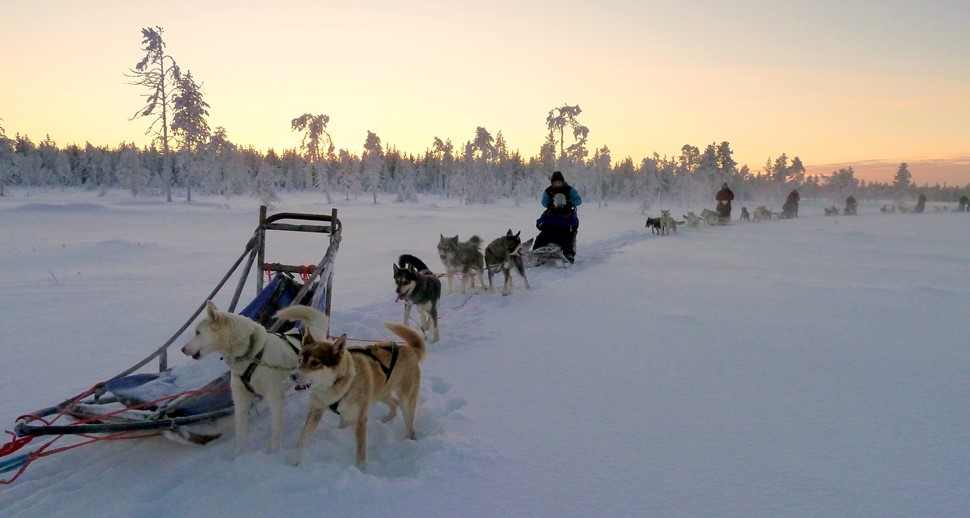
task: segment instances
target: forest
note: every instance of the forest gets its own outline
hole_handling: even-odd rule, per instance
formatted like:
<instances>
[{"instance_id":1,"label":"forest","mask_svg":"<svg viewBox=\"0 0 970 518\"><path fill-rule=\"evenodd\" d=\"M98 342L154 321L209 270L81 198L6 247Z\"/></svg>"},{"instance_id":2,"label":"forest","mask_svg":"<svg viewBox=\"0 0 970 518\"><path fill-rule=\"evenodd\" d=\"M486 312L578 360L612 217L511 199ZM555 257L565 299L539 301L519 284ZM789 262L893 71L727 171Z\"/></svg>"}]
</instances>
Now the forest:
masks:
<instances>
[{"instance_id":1,"label":"forest","mask_svg":"<svg viewBox=\"0 0 970 518\"><path fill-rule=\"evenodd\" d=\"M319 191L325 199L371 197L374 203L385 197L406 203L421 193L455 197L469 204L489 203L502 197L518 202L536 198L547 185L550 172L559 169L590 203L607 204L612 200L637 200L645 210L656 204L705 205L723 183L729 183L739 200L781 200L794 188L806 199L827 199L838 205L850 194L861 200L885 200L905 204L923 192L931 201L954 202L966 192L966 186L914 185L907 163L901 163L891 184L858 180L851 166L825 175L808 175L800 158L783 153L755 169L737 163L729 141L711 143L702 148L686 143L675 157L654 152L636 164L631 157L613 159L608 146L590 150L587 143L591 129L581 123L581 106L565 104L551 108L546 119L547 135L541 147L530 157L512 148L499 131L494 135L484 127L476 127L473 137L456 146L450 138L435 138L422 153L406 153L382 142L380 136L368 131L360 152L335 148L327 130L329 115L304 113L290 120L300 145L279 152L231 142L224 127L210 128L203 88L166 53L162 27L142 29L144 58L126 74L144 93L145 104L131 118L148 120L152 144L140 147L128 142L111 147L92 144L60 146L48 137L38 143L19 132L10 137L0 124L0 197L7 186L34 188L57 186L78 187L98 191L121 188L136 196L183 197L191 202L192 195L254 196L269 204L285 191Z\"/></svg>"}]
</instances>

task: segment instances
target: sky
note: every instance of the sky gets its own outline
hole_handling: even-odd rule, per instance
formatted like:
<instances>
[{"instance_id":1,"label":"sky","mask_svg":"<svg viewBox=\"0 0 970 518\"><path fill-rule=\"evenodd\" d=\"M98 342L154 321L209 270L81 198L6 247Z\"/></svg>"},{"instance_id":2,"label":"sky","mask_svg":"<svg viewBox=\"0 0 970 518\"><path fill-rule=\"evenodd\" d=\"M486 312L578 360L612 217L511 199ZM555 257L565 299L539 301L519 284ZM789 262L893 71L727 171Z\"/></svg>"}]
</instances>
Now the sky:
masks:
<instances>
[{"instance_id":1,"label":"sky","mask_svg":"<svg viewBox=\"0 0 970 518\"><path fill-rule=\"evenodd\" d=\"M378 0L364 3L218 1L149 3L107 0L87 4L50 0L6 5L0 25L0 71L0 119L8 134L24 133L37 142L49 135L56 142L115 146L122 142L147 143L148 120L129 120L143 105L143 91L123 75L142 58L141 28L161 26L169 54L202 85L211 127L224 127L233 143L278 151L299 147L301 135L290 130L290 120L305 113L329 115L329 129L337 147L361 153L368 130L396 149L422 154L437 137L462 147L483 126L495 138L500 131L511 149L535 157L547 134L546 116L554 107L580 105L591 151L608 146L614 159L680 155L681 146L730 142L738 162L758 171L770 157L798 156L811 172L827 173L853 163L858 173L896 169L907 161L915 180L970 184L970 38L963 24L970 16L970 3L947 0L930 5L916 1L724 2L709 0L679 2L606 0L602 2L505 0L487 3Z\"/></svg>"},{"instance_id":2,"label":"sky","mask_svg":"<svg viewBox=\"0 0 970 518\"><path fill-rule=\"evenodd\" d=\"M878 203L862 200L858 216L824 216L821 204L802 203L798 219L694 228L680 226L675 235L655 236L646 228L638 203L584 204L575 265L528 268L529 290L515 277L513 292L446 293L441 300L441 341L429 345L422 372L415 441L405 440L401 416L382 424L383 405L376 404L368 424L368 464L363 472L354 463L354 433L328 411L297 468L285 464L308 411L305 392L287 398L282 451L270 455L268 409L258 405L244 452L237 458L231 423L206 446L185 445L160 437L90 444L35 459L11 485L0 485L0 514L6 518L113 517L279 516L524 517L656 516L779 517L963 517L970 506L970 383L970 352L966 340L970 215L936 209L954 205L930 201L925 214L880 213ZM168 203L119 191L8 188L0 201L0 349L0 430L12 430L17 417L64 400L140 361L176 331L241 253L257 225L257 200L216 196ZM401 321L404 306L395 300L391 265L400 253L412 253L440 272L435 250L440 234L494 238L511 228L533 238L539 203L516 205L510 199L473 207L430 195L408 204L365 198L324 205L314 193L284 193L272 211L338 213L344 229L334 268L332 334L346 333L354 345L391 338L382 321ZM316 264L326 247L319 237L286 233L287 240L268 238L267 259ZM179 381L222 363L216 356L197 362L177 352L192 331L176 339L168 359ZM0 463L40 447L52 437L38 437ZM215 300L227 308L236 277ZM68 435L46 450L75 445L82 438ZM241 295L243 304L256 294L252 277ZM675 215L698 207L669 207Z\"/></svg>"}]
</instances>

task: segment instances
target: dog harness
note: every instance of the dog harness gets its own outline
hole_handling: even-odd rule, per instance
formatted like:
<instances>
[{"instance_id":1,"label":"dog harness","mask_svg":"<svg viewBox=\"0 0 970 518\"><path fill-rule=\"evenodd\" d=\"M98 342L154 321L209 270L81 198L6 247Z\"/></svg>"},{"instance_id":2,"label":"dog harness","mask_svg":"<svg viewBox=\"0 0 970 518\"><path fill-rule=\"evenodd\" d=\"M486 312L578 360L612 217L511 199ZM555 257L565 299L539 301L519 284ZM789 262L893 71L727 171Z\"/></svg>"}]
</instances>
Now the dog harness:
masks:
<instances>
[{"instance_id":1,"label":"dog harness","mask_svg":"<svg viewBox=\"0 0 970 518\"><path fill-rule=\"evenodd\" d=\"M257 367L261 365L280 370L292 370L288 367L265 364L261 360L266 347L261 348L254 356L252 352L256 346L255 334L250 336L250 344L245 354L235 359L238 360L250 360L250 364L239 378L250 393L257 394L250 383L253 375ZM287 343L296 355L299 355L299 348L295 345L294 340L299 340L299 334L287 334L275 333Z\"/></svg>"},{"instance_id":2,"label":"dog harness","mask_svg":"<svg viewBox=\"0 0 970 518\"><path fill-rule=\"evenodd\" d=\"M396 362L398 358L400 346L396 343L390 343L391 356L389 365L385 366L377 356L373 353L372 348L348 348L347 350L352 353L367 356L378 364L385 375L385 381L389 380ZM329 408L335 413L339 415L338 406L341 400L339 399L331 404Z\"/></svg>"}]
</instances>

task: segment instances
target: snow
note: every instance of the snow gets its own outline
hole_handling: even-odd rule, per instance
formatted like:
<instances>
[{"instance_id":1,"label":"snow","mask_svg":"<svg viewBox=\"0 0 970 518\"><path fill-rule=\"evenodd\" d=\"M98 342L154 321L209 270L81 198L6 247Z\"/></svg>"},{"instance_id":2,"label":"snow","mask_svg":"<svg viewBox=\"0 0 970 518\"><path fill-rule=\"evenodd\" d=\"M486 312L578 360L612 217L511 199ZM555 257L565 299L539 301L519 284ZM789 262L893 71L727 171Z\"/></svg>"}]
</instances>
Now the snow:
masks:
<instances>
[{"instance_id":1,"label":"snow","mask_svg":"<svg viewBox=\"0 0 970 518\"><path fill-rule=\"evenodd\" d=\"M822 217L829 200L802 202L799 219L693 229L682 226L674 236L653 236L635 204L615 202L602 209L588 199L582 209L577 263L568 269L529 268L530 291L516 278L514 293L446 294L441 302L442 341L431 345L424 363L416 441L403 440L403 421L369 421L369 461L363 473L353 463L353 434L328 413L297 468L285 463L307 411L305 393L288 399L284 451L268 454L268 413L257 414L246 453L234 458L232 431L206 446L183 445L160 437L90 444L37 460L11 485L0 486L0 516L66 516L399 516L963 516L970 504L970 354L965 327L970 308L970 215L950 212L880 214L877 202L863 200L858 217ZM257 201L246 198L201 198L190 203L61 189L24 191L10 188L0 200L0 424L11 431L18 416L59 402L127 368L154 350L177 329L237 258L258 223ZM400 253L413 253L440 271L434 248L441 234L495 238L510 228L532 237L539 204L462 205L453 199L425 197L409 205L370 197L328 204L319 193L283 193L274 210L327 213L335 206L345 230L336 265L332 332L362 340L390 338L380 322L402 318L402 305L394 301L390 267ZM300 263L316 263L323 253L321 242L303 236L288 242ZM193 362L178 352L179 338L169 358L174 366ZM704 207L673 207L675 215Z\"/></svg>"}]
</instances>

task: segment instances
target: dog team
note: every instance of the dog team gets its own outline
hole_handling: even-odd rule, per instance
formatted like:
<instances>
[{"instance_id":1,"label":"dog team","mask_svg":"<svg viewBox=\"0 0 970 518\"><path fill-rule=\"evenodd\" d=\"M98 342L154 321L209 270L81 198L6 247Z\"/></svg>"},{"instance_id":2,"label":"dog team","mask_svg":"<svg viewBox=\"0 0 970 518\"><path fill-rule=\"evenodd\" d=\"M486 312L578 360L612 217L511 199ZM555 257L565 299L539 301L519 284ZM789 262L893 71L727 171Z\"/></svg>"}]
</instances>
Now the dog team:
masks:
<instances>
[{"instance_id":1,"label":"dog team","mask_svg":"<svg viewBox=\"0 0 970 518\"><path fill-rule=\"evenodd\" d=\"M413 306L417 306L422 330L431 330L434 343L439 340L438 306L442 293L442 282L422 260L410 254L402 254L392 270L398 300L404 300L404 324L389 322L383 324L405 344L390 341L368 346L348 346L345 334L334 339L328 338L329 317L315 308L299 305L281 309L275 315L279 320L302 323L302 333L295 330L283 334L269 333L263 325L246 317L221 310L211 301L207 301L203 317L196 325L194 335L180 350L195 359L217 352L230 369L230 389L234 406L235 454L243 453L248 436L250 406L258 396L269 406L271 425L269 451L276 454L282 447L286 395L290 388L308 393L309 408L305 423L287 463L298 465L308 442L328 409L340 415L340 427L352 426L356 445L355 459L358 467L364 469L367 458L367 431L368 411L373 403L380 401L390 409L381 422L392 420L399 407L403 416L406 438L413 439L421 377L420 365L427 352L424 334L408 326ZM466 241L441 235L437 249L446 271L449 293L453 292L453 276L460 275L462 293L477 280L484 289L484 271L488 272L488 289L492 290L493 276L500 271L504 274L503 296L509 294L512 286L511 272L515 270L530 289L521 253L531 247L532 239L525 242L510 229L481 250L482 240L476 235Z\"/></svg>"},{"instance_id":2,"label":"dog team","mask_svg":"<svg viewBox=\"0 0 970 518\"><path fill-rule=\"evenodd\" d=\"M230 369L230 390L234 406L235 452L241 455L247 442L250 407L257 396L269 406L271 422L270 453L278 452L282 448L285 400L290 387L308 393L309 409L303 428L287 462L298 465L308 442L328 409L340 415L340 427L352 425L356 444L355 457L357 467L364 469L367 458L367 413L373 403L380 401L390 409L381 422L392 420L400 406L403 415L406 439L413 439L421 377L420 364L428 352L423 331L431 330L434 343L440 339L438 305L442 295L441 281L420 258L404 253L392 267L397 299L405 301L403 323L385 322L384 326L403 341L403 345L390 341L367 346L348 346L346 334L333 339L328 334L330 324L328 315L310 306L295 305L276 311L277 320L301 323L303 330L292 330L283 334L269 333L263 325L244 316L220 310L211 300L206 303L204 315L196 325L194 335L180 350L195 359L217 352ZM491 241L482 252L482 239L475 235L466 241L441 235L436 249L445 269L449 293L454 293L454 277L458 274L462 293L475 286L475 278L483 289L493 290L493 276L501 271L504 275L503 296L511 292L513 269L522 277L526 289L530 289L522 254L533 247L534 239L523 242L510 228L505 234ZM578 224L574 209L583 201L576 190L565 183L561 172L555 171L541 201L548 213L554 195L563 195L563 209L569 209L568 228L568 253L573 255ZM419 310L422 333L412 329L409 323L414 305ZM489 282L485 289L484 274L487 270Z\"/></svg>"}]
</instances>

